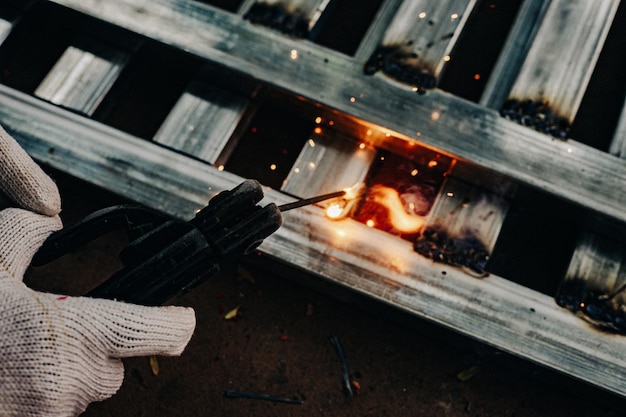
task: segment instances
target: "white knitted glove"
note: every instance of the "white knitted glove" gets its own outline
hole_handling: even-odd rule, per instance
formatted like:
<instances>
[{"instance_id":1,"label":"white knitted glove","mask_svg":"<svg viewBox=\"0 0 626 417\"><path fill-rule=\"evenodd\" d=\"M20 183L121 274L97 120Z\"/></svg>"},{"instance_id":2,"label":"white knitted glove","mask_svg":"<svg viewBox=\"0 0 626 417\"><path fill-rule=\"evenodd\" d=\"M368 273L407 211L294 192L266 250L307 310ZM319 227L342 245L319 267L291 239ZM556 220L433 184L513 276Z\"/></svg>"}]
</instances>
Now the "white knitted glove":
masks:
<instances>
[{"instance_id":1,"label":"white knitted glove","mask_svg":"<svg viewBox=\"0 0 626 417\"><path fill-rule=\"evenodd\" d=\"M123 379L123 366L120 358L143 355L177 355L181 353L192 335L195 325L195 316L192 309L179 307L147 307L82 297L69 297L32 291L21 281L32 257L49 234L62 227L59 219L60 199L56 185L0 126L0 187L20 208L7 208L0 213L0 416L75 416L84 411L90 402L106 399L118 391Z\"/></svg>"}]
</instances>

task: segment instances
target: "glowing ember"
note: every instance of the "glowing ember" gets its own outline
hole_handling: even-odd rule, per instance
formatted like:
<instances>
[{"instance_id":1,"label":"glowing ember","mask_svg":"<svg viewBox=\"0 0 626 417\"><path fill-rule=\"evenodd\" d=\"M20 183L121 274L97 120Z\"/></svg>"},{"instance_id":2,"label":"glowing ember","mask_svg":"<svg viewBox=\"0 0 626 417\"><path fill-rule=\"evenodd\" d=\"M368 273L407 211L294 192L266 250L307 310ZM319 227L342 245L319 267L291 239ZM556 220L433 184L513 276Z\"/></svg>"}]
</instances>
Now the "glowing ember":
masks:
<instances>
[{"instance_id":1,"label":"glowing ember","mask_svg":"<svg viewBox=\"0 0 626 417\"><path fill-rule=\"evenodd\" d=\"M405 209L398 192L392 188L383 186L373 186L370 191L373 201L387 208L388 212L389 221L394 228L403 233L409 233L416 232L424 225L424 220L422 216L420 216L408 213Z\"/></svg>"}]
</instances>

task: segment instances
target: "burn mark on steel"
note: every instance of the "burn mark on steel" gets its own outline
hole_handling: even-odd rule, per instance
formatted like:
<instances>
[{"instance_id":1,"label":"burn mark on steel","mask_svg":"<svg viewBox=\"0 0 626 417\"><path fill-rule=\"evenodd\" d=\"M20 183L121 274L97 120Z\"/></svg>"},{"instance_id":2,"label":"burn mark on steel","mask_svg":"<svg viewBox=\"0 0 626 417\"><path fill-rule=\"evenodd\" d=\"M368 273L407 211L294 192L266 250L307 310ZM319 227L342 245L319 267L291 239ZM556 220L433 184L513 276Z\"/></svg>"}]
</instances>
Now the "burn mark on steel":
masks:
<instances>
[{"instance_id":1,"label":"burn mark on steel","mask_svg":"<svg viewBox=\"0 0 626 417\"><path fill-rule=\"evenodd\" d=\"M415 61L419 58L418 54L399 45L391 46L379 46L364 65L364 73L367 75L372 75L379 71L400 82L413 86L418 87L418 93L423 93L422 89L431 89L436 87L437 81L435 77L427 72L423 69L419 68Z\"/></svg>"},{"instance_id":2,"label":"burn mark on steel","mask_svg":"<svg viewBox=\"0 0 626 417\"><path fill-rule=\"evenodd\" d=\"M530 127L540 132L548 134L556 138L563 140L567 139L571 128L571 125L568 119L557 114L549 107L548 103L541 101L509 99L503 105L500 111L501 116L524 126Z\"/></svg>"},{"instance_id":3,"label":"burn mark on steel","mask_svg":"<svg viewBox=\"0 0 626 417\"><path fill-rule=\"evenodd\" d=\"M300 9L290 10L282 3L269 4L264 2L260 2L254 4L244 16L244 18L252 23L259 24L279 31L291 36L299 38L307 38L309 35L309 28L310 18Z\"/></svg>"},{"instance_id":4,"label":"burn mark on steel","mask_svg":"<svg viewBox=\"0 0 626 417\"><path fill-rule=\"evenodd\" d=\"M466 268L481 277L487 276L486 265L489 259L489 252L483 243L474 235L469 232L461 236L455 237L450 236L442 227L431 226L426 228L414 242L414 250L420 254L435 261Z\"/></svg>"},{"instance_id":5,"label":"burn mark on steel","mask_svg":"<svg viewBox=\"0 0 626 417\"><path fill-rule=\"evenodd\" d=\"M615 299L615 297L626 289L626 285L623 285L611 293L601 289L591 287L588 282L582 279L574 278L562 282L554 299L558 305L571 311L595 326L600 330L612 333L626 334L626 306Z\"/></svg>"}]
</instances>

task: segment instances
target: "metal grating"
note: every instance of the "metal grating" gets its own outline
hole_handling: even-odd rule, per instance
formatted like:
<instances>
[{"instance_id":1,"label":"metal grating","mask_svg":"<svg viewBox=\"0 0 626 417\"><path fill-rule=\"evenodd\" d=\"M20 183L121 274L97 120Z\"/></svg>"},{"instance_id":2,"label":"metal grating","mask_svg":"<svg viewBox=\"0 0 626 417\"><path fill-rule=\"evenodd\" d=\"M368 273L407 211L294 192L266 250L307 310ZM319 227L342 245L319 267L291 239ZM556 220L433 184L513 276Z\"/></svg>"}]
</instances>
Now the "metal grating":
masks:
<instances>
[{"instance_id":1,"label":"metal grating","mask_svg":"<svg viewBox=\"0 0 626 417\"><path fill-rule=\"evenodd\" d=\"M468 243L464 233L479 239L486 254L496 257L522 197L565 208L584 237L565 252L563 276L550 277L556 282L578 278L611 292L624 277L623 234L626 218L626 164L622 154L624 117L616 124L610 149L595 149L578 138L566 140L605 43L624 19L618 1L576 2L523 0L477 104L442 88L472 23L498 2L465 2L457 13L459 3L433 0L381 2L353 56L317 43L314 36L304 40L244 18L255 2L244 2L235 13L192 0L56 0L15 7L20 18L0 20L8 26L0 68L20 68L19 46L47 35L45 25L22 24L52 12L66 19L68 36L58 36L58 52L35 82L3 78L0 87L0 121L38 160L117 193L182 218L188 218L215 193L240 183L239 167L252 160L268 173L267 199L279 203L329 190L336 178L343 187L353 182L364 185L363 199L342 221L330 220L319 206L287 214L284 226L260 247L266 255L529 359L626 396L626 339L602 332L554 302L554 295L496 273L477 279L483 264L469 269L439 249ZM97 67L64 81L63 92L84 84L93 88L83 95L93 106L55 100L52 93L42 93L63 64L71 67L65 54L74 39L96 39L98 45L106 44ZM131 109L151 99L149 86L141 93L129 87L143 75L137 56L149 56L161 72L153 79L171 81L155 86L164 107L151 123L158 127L131 132L112 122L119 100L129 101L121 109ZM382 186L399 192L398 201L414 205L405 215L426 227L421 232L390 226L372 227L384 214L369 218L365 207L379 204ZM394 61L407 76L397 77L397 70L364 71L366 63L391 40L405 45L404 55ZM283 8L306 5L314 25L328 25L335 1L278 1ZM565 134L539 129L529 119L544 121L553 117ZM422 39L409 29L422 20L430 28L433 39ZM265 163L259 150L277 147L276 163ZM570 45L576 35L585 40L585 49ZM424 47L431 52L427 63L418 61ZM547 222L563 220L548 217L548 206L539 209ZM424 237L428 229L437 231L429 241ZM215 129L201 122L219 120ZM546 77L528 76L542 70ZM424 73L434 78L422 84Z\"/></svg>"}]
</instances>

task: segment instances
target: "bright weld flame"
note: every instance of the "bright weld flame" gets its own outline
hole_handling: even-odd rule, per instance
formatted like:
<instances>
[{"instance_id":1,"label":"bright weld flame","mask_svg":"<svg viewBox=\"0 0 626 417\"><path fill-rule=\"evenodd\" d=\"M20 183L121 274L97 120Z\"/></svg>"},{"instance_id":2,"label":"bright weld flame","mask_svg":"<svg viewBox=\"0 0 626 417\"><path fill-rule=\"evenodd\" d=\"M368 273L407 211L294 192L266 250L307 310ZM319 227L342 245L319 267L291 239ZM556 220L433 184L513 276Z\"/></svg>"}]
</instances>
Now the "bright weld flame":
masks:
<instances>
[{"instance_id":1,"label":"bright weld flame","mask_svg":"<svg viewBox=\"0 0 626 417\"><path fill-rule=\"evenodd\" d=\"M346 194L344 196L330 203L330 205L326 208L325 212L326 216L330 219L336 220L345 217L351 209L353 204L359 196L361 192L363 185L361 182L343 190Z\"/></svg>"},{"instance_id":2,"label":"bright weld flame","mask_svg":"<svg viewBox=\"0 0 626 417\"><path fill-rule=\"evenodd\" d=\"M347 200L352 200L357 198L361 193L361 192L363 185L362 183L358 183L348 188L346 188L342 191L345 191L345 194L343 198Z\"/></svg>"},{"instance_id":3,"label":"bright weld flame","mask_svg":"<svg viewBox=\"0 0 626 417\"><path fill-rule=\"evenodd\" d=\"M424 225L424 220L422 216L414 215L407 213L401 200L398 192L392 188L383 186L373 186L370 191L374 201L387 208L389 221L394 228L403 233L409 233L416 232Z\"/></svg>"},{"instance_id":4,"label":"bright weld flame","mask_svg":"<svg viewBox=\"0 0 626 417\"><path fill-rule=\"evenodd\" d=\"M331 219L335 219L339 218L342 214L344 210L344 206L343 208L339 203L332 203L326 210L326 216L330 218Z\"/></svg>"}]
</instances>

